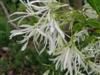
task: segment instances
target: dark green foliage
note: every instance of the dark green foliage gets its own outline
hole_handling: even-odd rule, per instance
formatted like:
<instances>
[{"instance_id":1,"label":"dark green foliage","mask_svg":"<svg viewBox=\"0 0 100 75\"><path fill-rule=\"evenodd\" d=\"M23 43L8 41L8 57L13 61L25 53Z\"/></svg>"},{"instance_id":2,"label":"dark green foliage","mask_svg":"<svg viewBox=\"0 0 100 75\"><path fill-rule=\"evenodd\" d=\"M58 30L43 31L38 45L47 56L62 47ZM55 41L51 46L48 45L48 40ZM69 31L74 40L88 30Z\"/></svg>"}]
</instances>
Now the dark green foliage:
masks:
<instances>
[{"instance_id":1,"label":"dark green foliage","mask_svg":"<svg viewBox=\"0 0 100 75\"><path fill-rule=\"evenodd\" d=\"M17 11L17 9L19 4L19 0L3 0L3 1L5 4L7 8L9 13L13 13L13 12Z\"/></svg>"},{"instance_id":2,"label":"dark green foliage","mask_svg":"<svg viewBox=\"0 0 100 75\"><path fill-rule=\"evenodd\" d=\"M94 8L99 15L100 13L100 0L87 0L89 4L93 7L93 10Z\"/></svg>"},{"instance_id":3,"label":"dark green foliage","mask_svg":"<svg viewBox=\"0 0 100 75\"><path fill-rule=\"evenodd\" d=\"M8 38L9 38L10 27L8 23L7 24L7 20L4 16L4 13L2 12L0 12L0 45L7 45L7 42L9 42Z\"/></svg>"}]
</instances>

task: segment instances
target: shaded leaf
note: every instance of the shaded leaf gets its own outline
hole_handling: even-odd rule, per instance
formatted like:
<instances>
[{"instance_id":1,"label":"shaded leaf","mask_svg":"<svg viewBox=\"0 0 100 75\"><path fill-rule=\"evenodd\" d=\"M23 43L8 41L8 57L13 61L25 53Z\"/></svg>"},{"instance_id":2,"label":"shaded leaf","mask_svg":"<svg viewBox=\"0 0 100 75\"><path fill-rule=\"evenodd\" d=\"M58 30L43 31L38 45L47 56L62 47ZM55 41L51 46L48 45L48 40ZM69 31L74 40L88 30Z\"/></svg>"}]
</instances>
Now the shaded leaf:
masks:
<instances>
[{"instance_id":1,"label":"shaded leaf","mask_svg":"<svg viewBox=\"0 0 100 75\"><path fill-rule=\"evenodd\" d=\"M94 8L99 15L100 12L100 0L87 0L87 1L93 8L93 10Z\"/></svg>"}]
</instances>

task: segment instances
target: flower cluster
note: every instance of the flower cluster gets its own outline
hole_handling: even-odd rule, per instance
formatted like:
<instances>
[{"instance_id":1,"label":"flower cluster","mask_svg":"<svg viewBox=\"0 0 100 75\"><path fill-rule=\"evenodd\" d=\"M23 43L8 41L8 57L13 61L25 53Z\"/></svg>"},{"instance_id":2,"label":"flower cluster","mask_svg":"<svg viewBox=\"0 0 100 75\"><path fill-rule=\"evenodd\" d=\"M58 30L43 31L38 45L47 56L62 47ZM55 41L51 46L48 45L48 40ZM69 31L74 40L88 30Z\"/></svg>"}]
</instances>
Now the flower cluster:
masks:
<instances>
[{"instance_id":1,"label":"flower cluster","mask_svg":"<svg viewBox=\"0 0 100 75\"><path fill-rule=\"evenodd\" d=\"M94 63L86 60L93 56L95 58L98 53L100 49L100 44L99 42L99 47L95 47L95 44L91 43L92 44L86 45L88 46L82 49L83 50L78 49L78 46L76 44L77 41L79 45L80 43L80 41L84 41L85 40L87 36L89 36L87 29L83 29L78 32L73 33L71 36L68 35L64 33L63 29L62 31L60 24L61 25L59 20L56 19L56 17L55 12L59 9L63 7L68 7L68 12L69 10L72 14L73 11L72 10L70 11L70 6L67 4L60 3L58 0L36 0L28 1L30 0L23 1L25 0L20 0L22 4L26 7L26 11L24 12L16 12L10 15L10 18L15 15L18 15L18 17L14 19L11 19L10 22L14 22L17 21L19 26L18 29L12 30L11 32L10 39L11 39L16 36L22 36L23 39L17 42L23 44L21 51L22 49L22 51L26 49L27 45L28 45L30 40L31 40L34 45L36 50L39 54L43 53L44 50L49 49L48 51L47 51L49 55L54 55L52 56L56 57L51 60L57 65L55 65L56 69L61 69L61 71L66 70L67 70L65 75L82 75L82 72L86 71L88 75L89 75L90 72L88 70L91 66L91 68L96 69L98 68L96 64L92 65L94 66L88 65ZM32 25L28 24L21 24L24 19L31 16L37 17L38 21ZM43 46L40 51L38 48L41 43L43 44ZM73 25L73 23L71 23L69 27L72 29ZM66 37L67 35L70 39L71 40L67 40ZM49 71L48 69L47 74ZM96 70L92 71L94 72ZM89 56L90 54L90 57Z\"/></svg>"},{"instance_id":2,"label":"flower cluster","mask_svg":"<svg viewBox=\"0 0 100 75\"><path fill-rule=\"evenodd\" d=\"M61 35L61 38L59 38L64 40L65 36L63 32L60 28L59 24L58 23L55 19L55 14L54 16L53 12L62 7L69 6L66 4L62 4L58 2L55 0L35 0L31 1L27 0L27 2L26 2L22 0L21 1L21 3L27 8L26 11L27 12L16 12L10 15L10 17L14 16L15 15L20 15L20 16L14 19L13 19L9 21L15 22L13 21L18 21L18 25L20 25L20 24L26 17L35 16L37 19L38 17L38 22L33 25L26 25L26 24L19 26L19 29L13 30L12 29L10 38L15 37L13 36L24 35L23 37L24 39L19 42L23 44L24 44L22 48L23 51L26 47L30 38L34 39L33 40L34 45L36 45L40 44L38 43L42 41L43 43L44 41L44 46L42 50L41 49L40 53L43 52L47 45L48 43L49 45L49 54L52 54L53 50L55 50L55 48L56 48L58 44L58 40L56 38L60 37ZM46 42L49 41L49 43ZM37 50L37 46L36 47ZM40 38L40 41L39 40Z\"/></svg>"}]
</instances>

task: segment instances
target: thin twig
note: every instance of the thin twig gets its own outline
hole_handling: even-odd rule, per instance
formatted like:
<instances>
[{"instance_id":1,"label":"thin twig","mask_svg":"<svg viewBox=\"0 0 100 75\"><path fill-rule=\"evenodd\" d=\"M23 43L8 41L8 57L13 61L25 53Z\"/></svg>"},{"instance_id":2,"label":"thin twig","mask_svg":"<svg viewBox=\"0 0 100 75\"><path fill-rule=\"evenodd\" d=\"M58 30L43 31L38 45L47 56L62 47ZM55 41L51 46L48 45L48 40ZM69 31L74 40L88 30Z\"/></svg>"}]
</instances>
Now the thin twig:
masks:
<instances>
[{"instance_id":1,"label":"thin twig","mask_svg":"<svg viewBox=\"0 0 100 75\"><path fill-rule=\"evenodd\" d=\"M1 1L0 0L0 5L2 8L8 20L10 20L8 11L7 10L3 2ZM12 23L14 22L8 22L15 28L19 28L15 25L17 24Z\"/></svg>"}]
</instances>

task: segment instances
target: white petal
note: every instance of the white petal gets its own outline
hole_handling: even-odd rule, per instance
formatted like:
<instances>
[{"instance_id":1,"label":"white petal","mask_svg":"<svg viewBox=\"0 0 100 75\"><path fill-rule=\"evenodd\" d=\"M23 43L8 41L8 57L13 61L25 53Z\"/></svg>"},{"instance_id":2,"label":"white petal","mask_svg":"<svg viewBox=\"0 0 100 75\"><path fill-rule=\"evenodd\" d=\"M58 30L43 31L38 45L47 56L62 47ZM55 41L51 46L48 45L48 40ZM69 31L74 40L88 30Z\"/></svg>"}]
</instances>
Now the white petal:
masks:
<instances>
[{"instance_id":1,"label":"white petal","mask_svg":"<svg viewBox=\"0 0 100 75\"><path fill-rule=\"evenodd\" d=\"M48 70L44 72L43 75L49 75L50 71L51 70Z\"/></svg>"},{"instance_id":2,"label":"white petal","mask_svg":"<svg viewBox=\"0 0 100 75\"><path fill-rule=\"evenodd\" d=\"M59 27L59 25L58 27L56 21L55 23L55 27L63 39L65 39L65 36L63 32Z\"/></svg>"},{"instance_id":3,"label":"white petal","mask_svg":"<svg viewBox=\"0 0 100 75\"><path fill-rule=\"evenodd\" d=\"M22 46L21 51L24 51L26 48L28 44L28 42L27 42Z\"/></svg>"}]
</instances>

